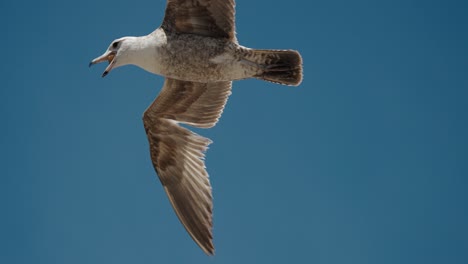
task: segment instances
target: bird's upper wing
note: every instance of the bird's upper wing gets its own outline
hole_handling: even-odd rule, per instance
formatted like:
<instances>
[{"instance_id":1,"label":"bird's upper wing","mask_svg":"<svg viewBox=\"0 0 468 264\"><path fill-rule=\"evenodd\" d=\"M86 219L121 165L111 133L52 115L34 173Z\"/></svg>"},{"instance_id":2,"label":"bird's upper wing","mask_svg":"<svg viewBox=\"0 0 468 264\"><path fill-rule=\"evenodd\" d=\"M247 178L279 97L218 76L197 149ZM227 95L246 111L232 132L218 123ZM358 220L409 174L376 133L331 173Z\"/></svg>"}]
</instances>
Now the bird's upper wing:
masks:
<instances>
[{"instance_id":1,"label":"bird's upper wing","mask_svg":"<svg viewBox=\"0 0 468 264\"><path fill-rule=\"evenodd\" d=\"M214 254L214 249L212 238L212 200L211 187L204 163L204 153L211 142L208 138L200 136L185 128L178 125L179 122L202 128L208 128L214 126L220 117L231 91L231 82L201 83L182 81L167 78L160 94L144 114L143 120L150 146L151 158L155 169L174 209L181 222L194 240L207 254Z\"/></svg>"},{"instance_id":2,"label":"bird's upper wing","mask_svg":"<svg viewBox=\"0 0 468 264\"><path fill-rule=\"evenodd\" d=\"M168 0L166 8L165 15L162 26L165 30L181 33L195 34L205 36L219 38L223 38L236 41L235 32L235 0Z\"/></svg>"}]
</instances>

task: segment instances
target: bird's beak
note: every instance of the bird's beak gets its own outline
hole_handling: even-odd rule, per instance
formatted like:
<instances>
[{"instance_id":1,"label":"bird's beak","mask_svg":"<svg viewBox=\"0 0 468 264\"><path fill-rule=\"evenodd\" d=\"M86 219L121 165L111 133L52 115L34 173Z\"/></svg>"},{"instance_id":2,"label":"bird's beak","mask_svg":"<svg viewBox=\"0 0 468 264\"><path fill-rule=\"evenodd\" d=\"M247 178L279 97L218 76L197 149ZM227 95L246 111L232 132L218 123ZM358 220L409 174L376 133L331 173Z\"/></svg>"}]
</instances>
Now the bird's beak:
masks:
<instances>
[{"instance_id":1,"label":"bird's beak","mask_svg":"<svg viewBox=\"0 0 468 264\"><path fill-rule=\"evenodd\" d=\"M92 65L106 61L110 62L109 63L102 75L102 77L105 77L112 69L115 63L116 52L114 51L110 51L108 50L102 55L94 59L89 63L89 67L93 66Z\"/></svg>"}]
</instances>

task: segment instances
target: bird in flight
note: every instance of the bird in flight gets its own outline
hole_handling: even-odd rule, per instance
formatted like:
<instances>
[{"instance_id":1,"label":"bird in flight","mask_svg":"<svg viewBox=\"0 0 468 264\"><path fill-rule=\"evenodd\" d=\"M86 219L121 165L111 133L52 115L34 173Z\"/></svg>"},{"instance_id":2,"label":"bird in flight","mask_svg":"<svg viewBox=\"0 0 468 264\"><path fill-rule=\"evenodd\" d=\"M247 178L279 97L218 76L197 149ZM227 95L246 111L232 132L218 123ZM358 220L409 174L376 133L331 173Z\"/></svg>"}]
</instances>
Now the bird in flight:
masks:
<instances>
[{"instance_id":1,"label":"bird in flight","mask_svg":"<svg viewBox=\"0 0 468 264\"><path fill-rule=\"evenodd\" d=\"M124 65L132 64L152 73L165 77L165 83L160 93L143 115L144 127L148 138L152 163L177 216L189 234L206 254L214 255L212 228L212 191L204 161L204 154L211 141L179 125L181 123L200 128L211 128L216 124L221 115L231 91L232 81L250 78L255 78L285 85L298 86L302 80L302 59L299 53L293 50L262 50L243 47L237 41L235 29L235 0L167 0L164 19L160 27L146 36L120 38L113 41L104 53L90 62L90 66L105 61L109 63L102 76L106 76L111 70Z\"/></svg>"}]
</instances>

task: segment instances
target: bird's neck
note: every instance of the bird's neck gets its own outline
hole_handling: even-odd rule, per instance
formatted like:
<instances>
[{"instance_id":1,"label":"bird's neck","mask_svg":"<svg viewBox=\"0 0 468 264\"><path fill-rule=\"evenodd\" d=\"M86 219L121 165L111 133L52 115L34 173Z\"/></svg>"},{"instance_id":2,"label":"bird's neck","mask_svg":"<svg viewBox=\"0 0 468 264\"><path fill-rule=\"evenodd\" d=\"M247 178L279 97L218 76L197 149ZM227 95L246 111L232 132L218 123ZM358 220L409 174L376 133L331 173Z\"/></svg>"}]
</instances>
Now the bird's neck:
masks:
<instances>
[{"instance_id":1,"label":"bird's neck","mask_svg":"<svg viewBox=\"0 0 468 264\"><path fill-rule=\"evenodd\" d=\"M158 50L163 46L164 46L166 41L165 37L153 34L150 34L146 36L137 37L133 37L129 38L130 45L127 50L127 55L128 63L135 65L147 71L151 72L155 74L161 74L159 70L158 54Z\"/></svg>"}]
</instances>

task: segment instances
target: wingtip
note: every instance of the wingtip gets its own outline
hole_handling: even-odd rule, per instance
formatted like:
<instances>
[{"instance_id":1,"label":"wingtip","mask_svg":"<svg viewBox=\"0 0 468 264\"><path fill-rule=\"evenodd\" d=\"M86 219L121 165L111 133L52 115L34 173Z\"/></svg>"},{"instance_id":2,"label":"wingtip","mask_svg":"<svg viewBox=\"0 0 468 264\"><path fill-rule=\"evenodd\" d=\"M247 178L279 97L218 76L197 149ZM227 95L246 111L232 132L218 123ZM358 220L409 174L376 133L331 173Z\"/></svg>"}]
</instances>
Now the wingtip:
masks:
<instances>
[{"instance_id":1,"label":"wingtip","mask_svg":"<svg viewBox=\"0 0 468 264\"><path fill-rule=\"evenodd\" d=\"M209 256L213 256L215 255L215 251L214 247L207 248L203 248L202 246L202 248L206 255L207 254Z\"/></svg>"},{"instance_id":2,"label":"wingtip","mask_svg":"<svg viewBox=\"0 0 468 264\"><path fill-rule=\"evenodd\" d=\"M198 243L199 245L205 253L209 256L214 256L215 254L215 250L214 245L212 239L210 239L207 244L203 245L199 243Z\"/></svg>"}]
</instances>

